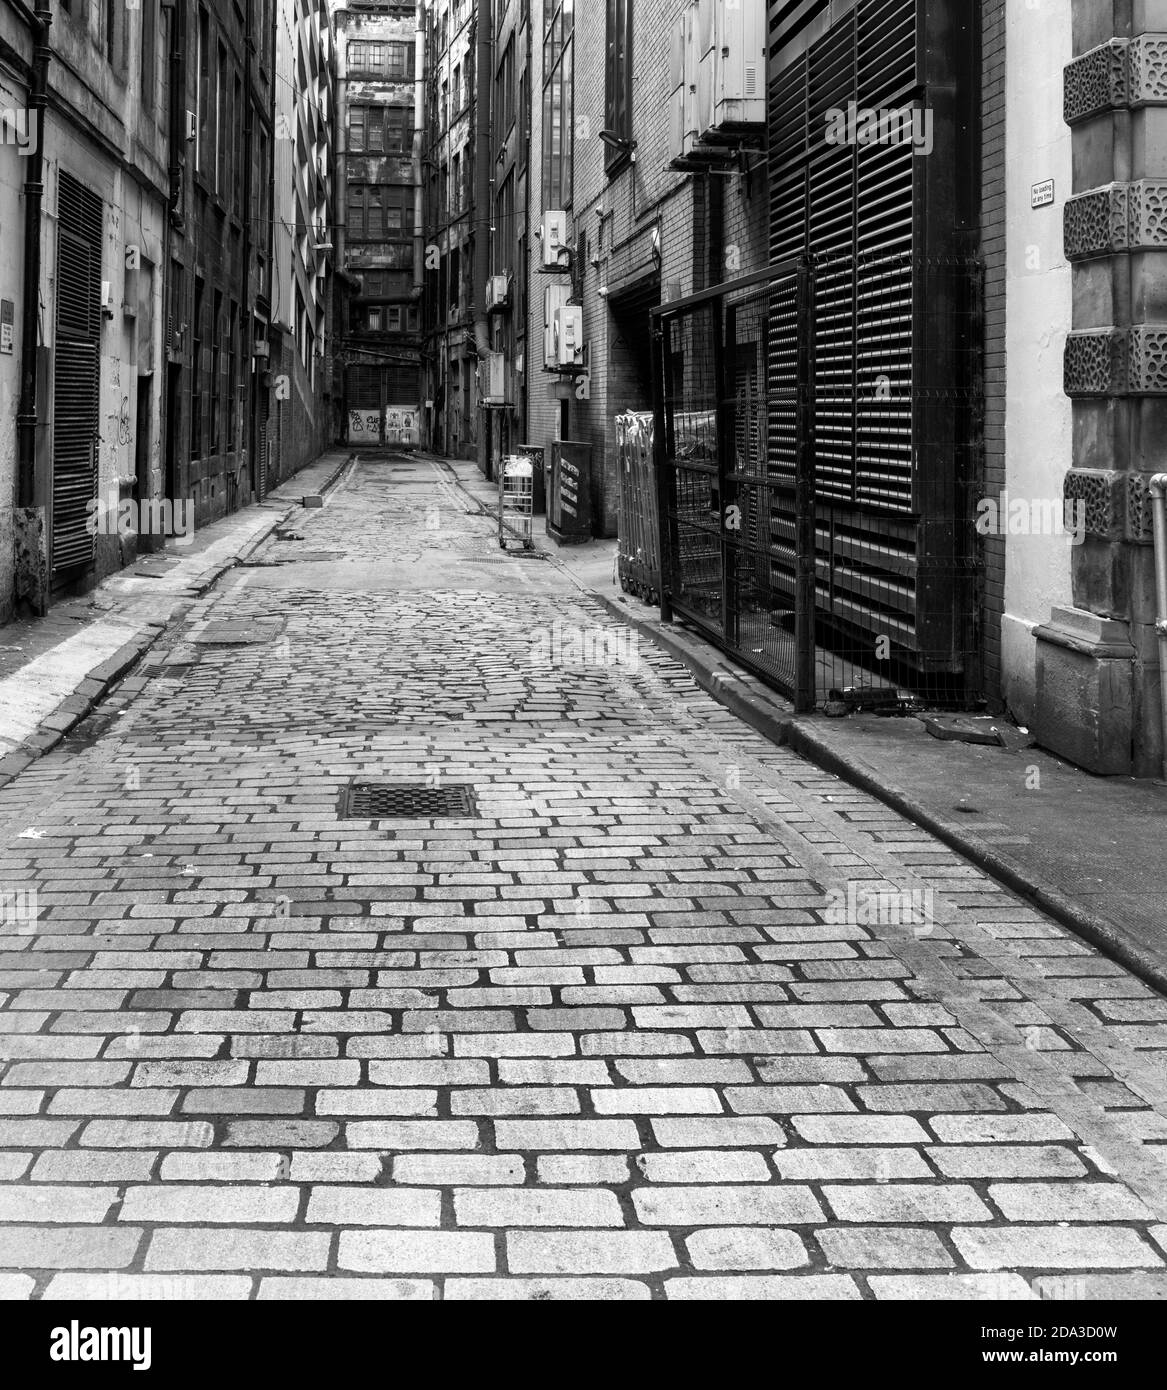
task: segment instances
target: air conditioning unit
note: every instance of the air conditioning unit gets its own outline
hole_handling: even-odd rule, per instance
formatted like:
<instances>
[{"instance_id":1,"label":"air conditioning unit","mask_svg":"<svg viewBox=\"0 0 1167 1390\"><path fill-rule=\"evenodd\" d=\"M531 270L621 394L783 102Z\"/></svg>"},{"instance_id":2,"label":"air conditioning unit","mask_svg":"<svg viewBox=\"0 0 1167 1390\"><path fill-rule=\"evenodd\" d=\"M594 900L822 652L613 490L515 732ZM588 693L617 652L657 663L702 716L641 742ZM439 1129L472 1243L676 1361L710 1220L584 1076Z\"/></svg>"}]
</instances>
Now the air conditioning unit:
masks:
<instances>
[{"instance_id":1,"label":"air conditioning unit","mask_svg":"<svg viewBox=\"0 0 1167 1390\"><path fill-rule=\"evenodd\" d=\"M570 281L561 281L549 284L544 292L544 370L555 370L558 366L554 333L555 318L559 310L568 304L572 291Z\"/></svg>"},{"instance_id":2,"label":"air conditioning unit","mask_svg":"<svg viewBox=\"0 0 1167 1390\"><path fill-rule=\"evenodd\" d=\"M702 15L700 50L701 73L698 80L698 115L701 134L726 135L766 125L766 0L740 0L736 5L728 5L722 0L700 0Z\"/></svg>"},{"instance_id":3,"label":"air conditioning unit","mask_svg":"<svg viewBox=\"0 0 1167 1390\"><path fill-rule=\"evenodd\" d=\"M712 41L712 11L706 0L689 0L676 19L672 33L671 56L670 154L673 161L683 162L691 157L698 146L699 137L707 124L702 121L701 98L706 112L712 112L712 86L699 90L702 54L710 48Z\"/></svg>"},{"instance_id":4,"label":"air conditioning unit","mask_svg":"<svg viewBox=\"0 0 1167 1390\"><path fill-rule=\"evenodd\" d=\"M583 315L582 307L577 305L566 305L556 311L553 323L553 336L557 369L574 369L584 366Z\"/></svg>"},{"instance_id":5,"label":"air conditioning unit","mask_svg":"<svg viewBox=\"0 0 1167 1390\"><path fill-rule=\"evenodd\" d=\"M509 278L505 274L490 277L487 283L486 298L486 307L488 312L506 308L509 300Z\"/></svg>"},{"instance_id":6,"label":"air conditioning unit","mask_svg":"<svg viewBox=\"0 0 1167 1390\"><path fill-rule=\"evenodd\" d=\"M694 65L690 77L693 101L691 127L698 141L713 129L715 101L715 66L717 58L718 28L714 13L723 8L722 0L701 0L697 8L692 52Z\"/></svg>"},{"instance_id":7,"label":"air conditioning unit","mask_svg":"<svg viewBox=\"0 0 1167 1390\"><path fill-rule=\"evenodd\" d=\"M685 72L685 50L691 5L683 9L673 22L670 40L670 81L669 152L672 159L683 159L685 152L685 123L686 101Z\"/></svg>"},{"instance_id":8,"label":"air conditioning unit","mask_svg":"<svg viewBox=\"0 0 1167 1390\"><path fill-rule=\"evenodd\" d=\"M570 248L568 243L569 227L569 214L563 210L554 210L543 213L542 230L542 266L544 270L562 270L567 268L570 260Z\"/></svg>"},{"instance_id":9,"label":"air conditioning unit","mask_svg":"<svg viewBox=\"0 0 1167 1390\"><path fill-rule=\"evenodd\" d=\"M504 353L488 353L485 359L483 381L483 403L488 406L501 406L507 404L506 377L506 359Z\"/></svg>"}]
</instances>

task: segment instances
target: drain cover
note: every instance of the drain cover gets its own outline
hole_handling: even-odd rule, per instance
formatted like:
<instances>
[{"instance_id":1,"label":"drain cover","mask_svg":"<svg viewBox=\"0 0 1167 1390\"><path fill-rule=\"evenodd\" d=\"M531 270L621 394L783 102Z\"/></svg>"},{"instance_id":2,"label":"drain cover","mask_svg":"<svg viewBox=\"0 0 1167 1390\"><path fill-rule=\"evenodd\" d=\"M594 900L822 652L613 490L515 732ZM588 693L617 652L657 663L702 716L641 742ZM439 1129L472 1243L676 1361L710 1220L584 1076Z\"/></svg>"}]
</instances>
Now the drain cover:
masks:
<instances>
[{"instance_id":1,"label":"drain cover","mask_svg":"<svg viewBox=\"0 0 1167 1390\"><path fill-rule=\"evenodd\" d=\"M475 815L473 791L470 785L456 784L434 787L422 784L354 782L342 790L339 812L341 819L464 817Z\"/></svg>"}]
</instances>

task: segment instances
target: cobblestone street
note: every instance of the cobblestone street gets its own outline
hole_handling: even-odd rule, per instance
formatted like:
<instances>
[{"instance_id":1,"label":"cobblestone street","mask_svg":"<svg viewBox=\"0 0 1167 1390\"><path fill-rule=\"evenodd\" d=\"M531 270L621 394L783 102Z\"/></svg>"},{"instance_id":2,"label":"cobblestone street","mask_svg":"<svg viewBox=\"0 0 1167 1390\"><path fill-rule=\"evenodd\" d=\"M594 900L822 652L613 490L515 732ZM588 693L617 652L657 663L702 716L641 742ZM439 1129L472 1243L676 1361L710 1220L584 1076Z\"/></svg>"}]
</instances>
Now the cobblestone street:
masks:
<instances>
[{"instance_id":1,"label":"cobblestone street","mask_svg":"<svg viewBox=\"0 0 1167 1390\"><path fill-rule=\"evenodd\" d=\"M0 1296L37 1298L756 1299L1167 1298L1167 1003L1141 980L1056 926L894 812L758 735L700 690L680 664L622 630L553 557L508 555L452 470L425 457L364 456L331 498L218 582L71 737L0 790L0 888L36 896L37 916L5 923L0 987ZM341 801L350 782L471 788L470 813L373 819Z\"/></svg>"}]
</instances>

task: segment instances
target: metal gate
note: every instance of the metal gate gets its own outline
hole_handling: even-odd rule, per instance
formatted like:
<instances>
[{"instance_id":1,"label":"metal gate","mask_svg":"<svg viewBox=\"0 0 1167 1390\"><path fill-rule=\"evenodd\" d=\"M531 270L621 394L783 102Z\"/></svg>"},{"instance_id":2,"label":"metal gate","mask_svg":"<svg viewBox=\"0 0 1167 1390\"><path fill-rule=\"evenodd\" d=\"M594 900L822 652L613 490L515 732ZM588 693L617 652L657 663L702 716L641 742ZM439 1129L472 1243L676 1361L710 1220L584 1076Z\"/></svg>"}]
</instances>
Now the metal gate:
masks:
<instances>
[{"instance_id":1,"label":"metal gate","mask_svg":"<svg viewBox=\"0 0 1167 1390\"><path fill-rule=\"evenodd\" d=\"M814 273L809 257L654 310L655 449L662 533L662 612L667 620L673 609L785 693L801 713L815 706L814 379ZM783 512L796 516L794 525L775 523Z\"/></svg>"},{"instance_id":2,"label":"metal gate","mask_svg":"<svg viewBox=\"0 0 1167 1390\"><path fill-rule=\"evenodd\" d=\"M970 622L978 566L971 502L979 449L979 267L971 261L936 262L886 251L866 256L809 256L662 307L654 312L655 454L662 537L662 617L675 611L789 697L801 713L824 701L902 706L913 701L960 705L969 699L975 637ZM861 350L838 337L856 302L870 320ZM914 290L906 329L903 322L905 284Z\"/></svg>"}]
</instances>

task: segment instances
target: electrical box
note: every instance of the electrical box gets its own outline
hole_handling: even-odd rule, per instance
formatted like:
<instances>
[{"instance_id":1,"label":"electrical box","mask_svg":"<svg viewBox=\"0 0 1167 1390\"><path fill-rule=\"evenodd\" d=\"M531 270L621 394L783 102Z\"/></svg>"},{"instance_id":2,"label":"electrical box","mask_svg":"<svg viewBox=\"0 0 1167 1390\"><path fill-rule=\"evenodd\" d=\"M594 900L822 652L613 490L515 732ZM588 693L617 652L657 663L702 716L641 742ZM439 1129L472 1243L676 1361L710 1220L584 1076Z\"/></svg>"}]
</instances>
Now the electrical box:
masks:
<instances>
[{"instance_id":1,"label":"electrical box","mask_svg":"<svg viewBox=\"0 0 1167 1390\"><path fill-rule=\"evenodd\" d=\"M542 265L545 270L561 270L567 268L570 258L570 249L568 244L569 228L569 214L563 210L554 210L543 213L542 230Z\"/></svg>"},{"instance_id":2,"label":"electrical box","mask_svg":"<svg viewBox=\"0 0 1167 1390\"><path fill-rule=\"evenodd\" d=\"M486 298L486 307L488 311L496 311L507 307L509 300L509 281L508 276L504 274L490 277L487 283Z\"/></svg>"},{"instance_id":3,"label":"electrical box","mask_svg":"<svg viewBox=\"0 0 1167 1390\"><path fill-rule=\"evenodd\" d=\"M544 369L555 370L558 365L554 332L555 317L557 312L568 303L572 291L570 281L549 283L544 292Z\"/></svg>"},{"instance_id":4,"label":"electrical box","mask_svg":"<svg viewBox=\"0 0 1167 1390\"><path fill-rule=\"evenodd\" d=\"M686 102L685 79L685 49L689 6L683 9L673 22L670 37L670 97L669 152L672 159L683 158L685 151L685 116Z\"/></svg>"},{"instance_id":5,"label":"electrical box","mask_svg":"<svg viewBox=\"0 0 1167 1390\"><path fill-rule=\"evenodd\" d=\"M504 353L488 353L484 359L483 403L488 406L504 406L507 402L506 379L506 359Z\"/></svg>"},{"instance_id":6,"label":"electrical box","mask_svg":"<svg viewBox=\"0 0 1167 1390\"><path fill-rule=\"evenodd\" d=\"M691 0L675 21L672 37L670 73L670 157L679 168L703 167L722 158L743 140L756 141L764 134L766 123L766 0Z\"/></svg>"},{"instance_id":7,"label":"electrical box","mask_svg":"<svg viewBox=\"0 0 1167 1390\"><path fill-rule=\"evenodd\" d=\"M764 126L766 119L766 0L741 0L732 6L721 0L701 0L704 26L701 38L701 62L703 73L699 80L699 103L701 132L730 133L744 127Z\"/></svg>"},{"instance_id":8,"label":"electrical box","mask_svg":"<svg viewBox=\"0 0 1167 1390\"><path fill-rule=\"evenodd\" d=\"M716 16L725 8L723 0L700 0L696 10L695 27L690 51L693 61L691 81L693 97L692 127L699 141L714 128L716 65L718 60L719 26Z\"/></svg>"},{"instance_id":9,"label":"electrical box","mask_svg":"<svg viewBox=\"0 0 1167 1390\"><path fill-rule=\"evenodd\" d=\"M565 305L556 311L553 327L556 365L559 369L581 368L584 364L583 317L582 305Z\"/></svg>"}]
</instances>

